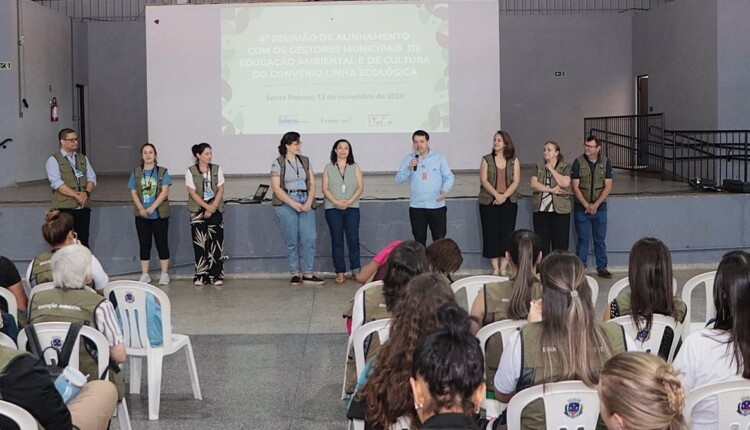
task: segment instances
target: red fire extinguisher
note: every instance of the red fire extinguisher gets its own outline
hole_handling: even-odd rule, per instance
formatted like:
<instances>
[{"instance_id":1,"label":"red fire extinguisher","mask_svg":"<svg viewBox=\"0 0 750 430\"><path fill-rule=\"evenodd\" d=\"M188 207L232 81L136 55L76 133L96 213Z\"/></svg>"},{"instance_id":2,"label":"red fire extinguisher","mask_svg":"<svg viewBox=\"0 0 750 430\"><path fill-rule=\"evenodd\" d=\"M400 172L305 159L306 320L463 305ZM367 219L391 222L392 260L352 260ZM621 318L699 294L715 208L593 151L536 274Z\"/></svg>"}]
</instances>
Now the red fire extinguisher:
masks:
<instances>
[{"instance_id":1,"label":"red fire extinguisher","mask_svg":"<svg viewBox=\"0 0 750 430\"><path fill-rule=\"evenodd\" d=\"M58 122L59 120L59 106L57 102L56 97L53 97L52 101L50 103L50 121L53 122Z\"/></svg>"}]
</instances>

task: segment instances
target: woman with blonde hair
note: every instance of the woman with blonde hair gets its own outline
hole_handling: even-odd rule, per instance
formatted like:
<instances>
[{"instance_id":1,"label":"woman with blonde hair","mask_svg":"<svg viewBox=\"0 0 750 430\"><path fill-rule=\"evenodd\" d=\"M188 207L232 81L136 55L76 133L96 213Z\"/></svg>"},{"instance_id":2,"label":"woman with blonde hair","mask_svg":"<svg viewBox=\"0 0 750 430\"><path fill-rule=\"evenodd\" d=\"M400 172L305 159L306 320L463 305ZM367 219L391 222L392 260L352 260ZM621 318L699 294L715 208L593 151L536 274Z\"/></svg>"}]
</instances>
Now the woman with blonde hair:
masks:
<instances>
[{"instance_id":1,"label":"woman with blonde hair","mask_svg":"<svg viewBox=\"0 0 750 430\"><path fill-rule=\"evenodd\" d=\"M616 355L606 362L600 374L599 391L601 417L609 430L625 430L629 429L650 430L684 430L686 427L682 412L684 406L685 394L679 379L671 366L657 356L641 352L629 352Z\"/></svg>"}]
</instances>

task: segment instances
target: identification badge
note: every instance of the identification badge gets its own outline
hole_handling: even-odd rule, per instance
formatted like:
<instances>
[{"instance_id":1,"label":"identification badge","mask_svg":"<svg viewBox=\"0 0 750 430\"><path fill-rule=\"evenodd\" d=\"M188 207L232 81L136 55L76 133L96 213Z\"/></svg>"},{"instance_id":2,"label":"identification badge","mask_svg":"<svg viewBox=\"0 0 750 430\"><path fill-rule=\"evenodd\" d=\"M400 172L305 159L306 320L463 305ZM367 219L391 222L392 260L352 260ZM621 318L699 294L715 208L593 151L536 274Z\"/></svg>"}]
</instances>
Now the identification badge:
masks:
<instances>
[{"instance_id":1,"label":"identification badge","mask_svg":"<svg viewBox=\"0 0 750 430\"><path fill-rule=\"evenodd\" d=\"M150 204L152 200L152 196L149 194L145 194L147 195L143 195L143 203L144 205L148 205Z\"/></svg>"},{"instance_id":2,"label":"identification badge","mask_svg":"<svg viewBox=\"0 0 750 430\"><path fill-rule=\"evenodd\" d=\"M82 171L78 170L75 171L76 178L81 178L85 175L84 174Z\"/></svg>"},{"instance_id":3,"label":"identification badge","mask_svg":"<svg viewBox=\"0 0 750 430\"><path fill-rule=\"evenodd\" d=\"M341 187L341 192L342 194L346 194L346 184L342 184Z\"/></svg>"},{"instance_id":4,"label":"identification badge","mask_svg":"<svg viewBox=\"0 0 750 430\"><path fill-rule=\"evenodd\" d=\"M305 189L305 182L300 180L299 180L295 182L295 188L298 190L303 190L304 187Z\"/></svg>"},{"instance_id":5,"label":"identification badge","mask_svg":"<svg viewBox=\"0 0 750 430\"><path fill-rule=\"evenodd\" d=\"M426 180L428 179L428 175L427 171L423 171L422 174L422 180Z\"/></svg>"},{"instance_id":6,"label":"identification badge","mask_svg":"<svg viewBox=\"0 0 750 430\"><path fill-rule=\"evenodd\" d=\"M203 195L203 200L206 201L208 201L214 198L214 193L212 189L210 188L205 189Z\"/></svg>"}]
</instances>

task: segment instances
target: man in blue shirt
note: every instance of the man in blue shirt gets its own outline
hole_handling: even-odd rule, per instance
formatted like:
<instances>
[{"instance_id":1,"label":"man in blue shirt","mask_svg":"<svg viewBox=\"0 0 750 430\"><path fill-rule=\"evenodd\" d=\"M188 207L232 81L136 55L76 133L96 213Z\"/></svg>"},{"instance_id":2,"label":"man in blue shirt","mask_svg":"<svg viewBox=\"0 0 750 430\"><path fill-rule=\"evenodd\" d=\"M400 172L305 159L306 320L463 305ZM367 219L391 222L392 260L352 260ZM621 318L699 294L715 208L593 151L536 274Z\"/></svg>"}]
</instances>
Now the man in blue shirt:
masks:
<instances>
[{"instance_id":1,"label":"man in blue shirt","mask_svg":"<svg viewBox=\"0 0 750 430\"><path fill-rule=\"evenodd\" d=\"M446 236L447 224L445 200L446 194L452 189L454 178L446 158L441 154L430 149L429 134L422 130L418 130L413 133L412 139L414 151L404 158L396 175L396 183L401 184L408 181L410 185L410 206L409 213L413 236L415 241L425 244L427 237L427 228L430 228L433 241Z\"/></svg>"},{"instance_id":2,"label":"man in blue shirt","mask_svg":"<svg viewBox=\"0 0 750 430\"><path fill-rule=\"evenodd\" d=\"M609 279L613 276L607 269L607 258L605 241L607 225L607 205L606 200L612 189L612 162L601 154L601 144L596 137L589 136L584 143L584 154L574 161L571 170L571 187L575 196L574 213L574 221L577 237L576 253L583 262L584 266L587 262L589 243L593 232L594 252L598 276Z\"/></svg>"}]
</instances>

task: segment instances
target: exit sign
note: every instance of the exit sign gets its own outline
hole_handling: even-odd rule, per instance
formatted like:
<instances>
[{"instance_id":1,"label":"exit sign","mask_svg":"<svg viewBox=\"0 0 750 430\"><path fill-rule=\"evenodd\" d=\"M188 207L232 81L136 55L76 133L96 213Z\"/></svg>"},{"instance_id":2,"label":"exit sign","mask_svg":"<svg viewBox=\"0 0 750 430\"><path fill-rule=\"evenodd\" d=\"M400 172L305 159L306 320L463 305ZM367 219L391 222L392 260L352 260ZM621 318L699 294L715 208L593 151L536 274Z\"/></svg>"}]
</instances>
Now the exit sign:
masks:
<instances>
[{"instance_id":1,"label":"exit sign","mask_svg":"<svg viewBox=\"0 0 750 430\"><path fill-rule=\"evenodd\" d=\"M11 70L11 62L9 61L5 62L0 62L0 70Z\"/></svg>"},{"instance_id":2,"label":"exit sign","mask_svg":"<svg viewBox=\"0 0 750 430\"><path fill-rule=\"evenodd\" d=\"M555 77L564 77L565 75L565 71L555 71L554 74Z\"/></svg>"}]
</instances>

